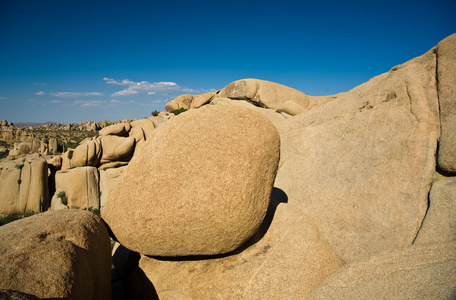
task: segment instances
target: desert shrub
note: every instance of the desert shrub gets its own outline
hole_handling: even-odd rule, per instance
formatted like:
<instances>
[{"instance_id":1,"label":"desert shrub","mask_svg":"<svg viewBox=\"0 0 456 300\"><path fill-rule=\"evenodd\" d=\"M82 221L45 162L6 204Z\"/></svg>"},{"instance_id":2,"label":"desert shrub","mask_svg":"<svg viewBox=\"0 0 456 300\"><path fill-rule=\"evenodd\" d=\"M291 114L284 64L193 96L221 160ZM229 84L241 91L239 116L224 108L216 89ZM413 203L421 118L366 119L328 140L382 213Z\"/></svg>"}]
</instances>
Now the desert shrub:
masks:
<instances>
[{"instance_id":1,"label":"desert shrub","mask_svg":"<svg viewBox=\"0 0 456 300\"><path fill-rule=\"evenodd\" d=\"M67 158L71 160L73 156L73 150L69 150L67 156Z\"/></svg>"},{"instance_id":2,"label":"desert shrub","mask_svg":"<svg viewBox=\"0 0 456 300\"><path fill-rule=\"evenodd\" d=\"M37 213L34 212L29 212L25 214L12 214L0 216L0 226L5 225L11 222L24 218L31 216Z\"/></svg>"},{"instance_id":3,"label":"desert shrub","mask_svg":"<svg viewBox=\"0 0 456 300\"><path fill-rule=\"evenodd\" d=\"M16 168L20 170L24 167L24 166L23 162L22 164L16 164L15 167Z\"/></svg>"},{"instance_id":4,"label":"desert shrub","mask_svg":"<svg viewBox=\"0 0 456 300\"><path fill-rule=\"evenodd\" d=\"M93 213L99 216L100 216L100 210L96 208L92 207L90 207L82 209Z\"/></svg>"},{"instance_id":5,"label":"desert shrub","mask_svg":"<svg viewBox=\"0 0 456 300\"><path fill-rule=\"evenodd\" d=\"M68 203L68 199L65 192L63 191L59 191L56 196L61 199L62 204L67 205Z\"/></svg>"},{"instance_id":6,"label":"desert shrub","mask_svg":"<svg viewBox=\"0 0 456 300\"><path fill-rule=\"evenodd\" d=\"M173 110L174 115L177 115L186 111L188 110L183 107L180 108L175 110Z\"/></svg>"},{"instance_id":7,"label":"desert shrub","mask_svg":"<svg viewBox=\"0 0 456 300\"><path fill-rule=\"evenodd\" d=\"M160 112L156 110L155 110L151 112L151 115L154 116L158 116Z\"/></svg>"},{"instance_id":8,"label":"desert shrub","mask_svg":"<svg viewBox=\"0 0 456 300\"><path fill-rule=\"evenodd\" d=\"M9 152L9 150L7 149L4 151L0 151L0 159L2 158L6 158L8 156Z\"/></svg>"},{"instance_id":9,"label":"desert shrub","mask_svg":"<svg viewBox=\"0 0 456 300\"><path fill-rule=\"evenodd\" d=\"M17 182L19 185L21 184L22 180L20 179L18 179Z\"/></svg>"}]
</instances>

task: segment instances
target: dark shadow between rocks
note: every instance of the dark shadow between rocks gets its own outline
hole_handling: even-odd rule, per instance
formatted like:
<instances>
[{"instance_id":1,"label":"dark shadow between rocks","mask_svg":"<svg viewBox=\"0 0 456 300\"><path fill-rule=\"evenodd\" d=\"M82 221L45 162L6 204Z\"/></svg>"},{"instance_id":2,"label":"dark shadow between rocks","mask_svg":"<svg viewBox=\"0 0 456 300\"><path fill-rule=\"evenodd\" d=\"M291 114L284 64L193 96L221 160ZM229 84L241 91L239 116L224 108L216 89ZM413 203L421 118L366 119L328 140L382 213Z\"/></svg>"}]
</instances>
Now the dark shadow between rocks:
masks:
<instances>
[{"instance_id":1,"label":"dark shadow between rocks","mask_svg":"<svg viewBox=\"0 0 456 300\"><path fill-rule=\"evenodd\" d=\"M222 258L238 254L255 244L262 239L268 230L271 224L275 214L277 207L280 203L288 203L288 197L286 193L282 190L274 187L271 193L270 202L264 219L257 232L247 241L239 247L233 251L224 254L216 255L207 255L185 256L174 257L154 256L148 256L154 259L168 261L205 260L215 259Z\"/></svg>"},{"instance_id":2,"label":"dark shadow between rocks","mask_svg":"<svg viewBox=\"0 0 456 300\"><path fill-rule=\"evenodd\" d=\"M141 268L139 268L139 261L141 257L139 253L130 250L120 245L119 246L112 257L113 266L111 270L111 277L112 299L115 300L144 299L159 299L152 282L148 278Z\"/></svg>"}]
</instances>

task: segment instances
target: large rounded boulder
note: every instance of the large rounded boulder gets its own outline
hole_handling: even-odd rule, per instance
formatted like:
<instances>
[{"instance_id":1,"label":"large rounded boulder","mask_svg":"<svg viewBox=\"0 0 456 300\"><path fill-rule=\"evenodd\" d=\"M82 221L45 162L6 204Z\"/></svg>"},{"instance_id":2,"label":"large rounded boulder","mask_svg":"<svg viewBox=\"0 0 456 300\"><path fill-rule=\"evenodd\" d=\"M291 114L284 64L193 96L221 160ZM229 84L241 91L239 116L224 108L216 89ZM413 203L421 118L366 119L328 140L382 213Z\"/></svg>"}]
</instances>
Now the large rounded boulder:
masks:
<instances>
[{"instance_id":1,"label":"large rounded boulder","mask_svg":"<svg viewBox=\"0 0 456 300\"><path fill-rule=\"evenodd\" d=\"M45 212L0 226L0 289L17 291L35 296L43 299L111 299L111 287L110 283L111 269L110 241L108 232L101 219L90 212L80 210L68 209L69 210ZM31 297L27 299L35 299Z\"/></svg>"},{"instance_id":2,"label":"large rounded boulder","mask_svg":"<svg viewBox=\"0 0 456 300\"><path fill-rule=\"evenodd\" d=\"M260 114L248 108L229 106L208 106L203 108L186 112L173 119L158 129L156 134L140 147L112 192L103 212L103 217L120 243L131 250L147 255L160 256L181 256L222 254L232 251L248 240L258 229L263 220L267 210L280 156L280 137L272 123Z\"/></svg>"}]
</instances>

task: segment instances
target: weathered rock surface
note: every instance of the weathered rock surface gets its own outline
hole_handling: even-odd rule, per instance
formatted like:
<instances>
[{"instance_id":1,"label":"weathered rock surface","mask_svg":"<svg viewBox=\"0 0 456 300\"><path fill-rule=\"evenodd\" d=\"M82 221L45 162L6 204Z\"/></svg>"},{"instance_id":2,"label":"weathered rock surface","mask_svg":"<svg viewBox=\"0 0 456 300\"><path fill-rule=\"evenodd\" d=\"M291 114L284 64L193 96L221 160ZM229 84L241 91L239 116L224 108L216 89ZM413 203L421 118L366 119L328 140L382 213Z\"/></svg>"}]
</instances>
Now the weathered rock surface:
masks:
<instances>
[{"instance_id":1,"label":"weathered rock surface","mask_svg":"<svg viewBox=\"0 0 456 300\"><path fill-rule=\"evenodd\" d=\"M427 197L435 168L435 157L438 134L438 101L436 85L436 55L432 50L425 54L372 79L348 92L277 125L281 134L281 161L275 185L288 195L290 203L298 205L317 223L323 236L329 243L331 247L344 262L351 262L382 251L410 245L415 238L427 210Z\"/></svg>"},{"instance_id":2,"label":"weathered rock surface","mask_svg":"<svg viewBox=\"0 0 456 300\"><path fill-rule=\"evenodd\" d=\"M433 51L436 53L436 64L438 65L437 72L438 80L437 80L439 96L441 129L443 134L448 128L456 125L456 107L454 104L456 97L456 50L456 34L453 34L440 42Z\"/></svg>"},{"instance_id":3,"label":"weathered rock surface","mask_svg":"<svg viewBox=\"0 0 456 300\"><path fill-rule=\"evenodd\" d=\"M190 108L190 103L191 103L193 99L193 95L187 94L183 95L181 95L177 97L173 100L166 104L165 107L166 111L171 112L173 111L181 108L188 109Z\"/></svg>"},{"instance_id":4,"label":"weathered rock surface","mask_svg":"<svg viewBox=\"0 0 456 300\"><path fill-rule=\"evenodd\" d=\"M221 90L217 97L251 101L262 107L273 109L280 109L286 101L291 100L303 107L305 109L309 106L309 100L307 95L297 90L280 84L262 80L254 79L243 79L230 83L228 86Z\"/></svg>"},{"instance_id":5,"label":"weathered rock surface","mask_svg":"<svg viewBox=\"0 0 456 300\"><path fill-rule=\"evenodd\" d=\"M418 235L415 241L415 244L429 243L438 243L456 241L456 178L445 178L437 181L433 183L429 197L429 208Z\"/></svg>"},{"instance_id":6,"label":"weathered rock surface","mask_svg":"<svg viewBox=\"0 0 456 300\"><path fill-rule=\"evenodd\" d=\"M451 127L446 129L442 134L440 138L438 154L438 161L437 159L439 169L452 174L456 173L456 124Z\"/></svg>"},{"instance_id":7,"label":"weathered rock surface","mask_svg":"<svg viewBox=\"0 0 456 300\"><path fill-rule=\"evenodd\" d=\"M71 208L90 208L90 207L98 209L100 208L99 194L99 174L97 168L88 166L86 167L80 167L63 171L58 171L55 176L56 190L56 194L60 191L64 191L67 198L67 206Z\"/></svg>"},{"instance_id":8,"label":"weathered rock surface","mask_svg":"<svg viewBox=\"0 0 456 300\"><path fill-rule=\"evenodd\" d=\"M403 249L398 249L382 253L365 260L344 266L328 278L317 288L313 291L307 300L326 299L445 299L454 299L456 295L456 282L454 278L456 271L456 242L450 243L414 246Z\"/></svg>"},{"instance_id":9,"label":"weathered rock surface","mask_svg":"<svg viewBox=\"0 0 456 300\"><path fill-rule=\"evenodd\" d=\"M128 138L117 136L111 135L101 136L102 154L100 163L102 164L115 161L120 161L124 160L129 161L135 147L135 137L128 137Z\"/></svg>"},{"instance_id":10,"label":"weathered rock surface","mask_svg":"<svg viewBox=\"0 0 456 300\"><path fill-rule=\"evenodd\" d=\"M152 120L150 119L142 119L140 120L136 120L130 123L131 127L130 136L131 136L136 133L134 131L140 128L142 131L144 135L145 140L150 139L155 128L155 126ZM135 141L138 142L138 140Z\"/></svg>"},{"instance_id":11,"label":"weathered rock surface","mask_svg":"<svg viewBox=\"0 0 456 300\"><path fill-rule=\"evenodd\" d=\"M313 221L298 208L289 204L273 201L264 222L259 231L249 243L243 251L224 257L207 260L195 260L171 261L142 257L139 265L154 286L160 299L303 299L326 277L338 269L339 265L336 257L326 243L320 239L318 228Z\"/></svg>"},{"instance_id":12,"label":"weathered rock surface","mask_svg":"<svg viewBox=\"0 0 456 300\"><path fill-rule=\"evenodd\" d=\"M231 106L227 107L207 106L200 109L186 112L174 118L157 130L152 139L145 142L133 159L112 192L104 210L103 217L121 244L132 250L143 254L165 256L207 255L226 253L237 248L255 233L265 216L278 162L280 141L277 130L266 118L249 109Z\"/></svg>"},{"instance_id":13,"label":"weathered rock surface","mask_svg":"<svg viewBox=\"0 0 456 300\"><path fill-rule=\"evenodd\" d=\"M99 135L101 136L106 135L127 136L128 136L128 132L130 131L131 127L129 123L121 123L119 124L111 125L104 128L99 131Z\"/></svg>"},{"instance_id":14,"label":"weathered rock surface","mask_svg":"<svg viewBox=\"0 0 456 300\"><path fill-rule=\"evenodd\" d=\"M92 213L78 210L67 210L47 212L16 221L0 227L0 289L16 290L42 298L89 299L111 299L110 274L111 261L109 236L105 227L100 219Z\"/></svg>"},{"instance_id":15,"label":"weathered rock surface","mask_svg":"<svg viewBox=\"0 0 456 300\"><path fill-rule=\"evenodd\" d=\"M293 101L291 100L289 100L285 102L281 108L282 111L292 116L296 115L306 110L305 108Z\"/></svg>"},{"instance_id":16,"label":"weathered rock surface","mask_svg":"<svg viewBox=\"0 0 456 300\"><path fill-rule=\"evenodd\" d=\"M70 150L63 155L63 159L62 168L64 170L78 167L89 166L97 166L100 161L102 152L100 140L96 139L91 139L93 140L88 140L82 143L73 150ZM72 152L71 156L68 152Z\"/></svg>"},{"instance_id":17,"label":"weathered rock surface","mask_svg":"<svg viewBox=\"0 0 456 300\"><path fill-rule=\"evenodd\" d=\"M122 166L124 167L110 168L105 170L101 169L100 168L99 174L100 172L100 195L101 193L100 200L100 211L103 211L103 209L106 203L111 192L115 186L121 174L125 171L126 167L127 166Z\"/></svg>"},{"instance_id":18,"label":"weathered rock surface","mask_svg":"<svg viewBox=\"0 0 456 300\"><path fill-rule=\"evenodd\" d=\"M48 209L49 205L48 177L48 167L45 159L37 154L28 157L10 161L3 161L0 165L0 214L22 214L34 212L41 212Z\"/></svg>"}]
</instances>

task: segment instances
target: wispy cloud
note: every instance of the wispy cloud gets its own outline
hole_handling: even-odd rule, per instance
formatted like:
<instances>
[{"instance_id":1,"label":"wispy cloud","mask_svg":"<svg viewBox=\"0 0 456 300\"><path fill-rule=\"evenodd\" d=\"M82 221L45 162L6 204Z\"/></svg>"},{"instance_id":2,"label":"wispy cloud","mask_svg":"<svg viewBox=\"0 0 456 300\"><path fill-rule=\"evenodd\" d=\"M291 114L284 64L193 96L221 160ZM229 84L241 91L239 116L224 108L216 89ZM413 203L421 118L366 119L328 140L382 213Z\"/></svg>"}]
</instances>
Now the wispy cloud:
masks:
<instances>
[{"instance_id":1,"label":"wispy cloud","mask_svg":"<svg viewBox=\"0 0 456 300\"><path fill-rule=\"evenodd\" d=\"M42 96L46 94L44 91L38 91L40 92L36 92L35 95L37 95Z\"/></svg>"},{"instance_id":2,"label":"wispy cloud","mask_svg":"<svg viewBox=\"0 0 456 300\"><path fill-rule=\"evenodd\" d=\"M47 84L45 83L36 82L33 84L43 86Z\"/></svg>"},{"instance_id":3,"label":"wispy cloud","mask_svg":"<svg viewBox=\"0 0 456 300\"><path fill-rule=\"evenodd\" d=\"M74 98L78 97L97 96L102 96L105 94L98 92L52 92L49 94L56 97L65 98Z\"/></svg>"},{"instance_id":4,"label":"wispy cloud","mask_svg":"<svg viewBox=\"0 0 456 300\"><path fill-rule=\"evenodd\" d=\"M5 100L9 98L6 97L0 97L0 100Z\"/></svg>"},{"instance_id":5,"label":"wispy cloud","mask_svg":"<svg viewBox=\"0 0 456 300\"><path fill-rule=\"evenodd\" d=\"M108 84L123 86L127 86L127 88L114 93L110 96L128 96L135 95L141 93L147 93L148 95L152 95L158 93L180 92L193 93L199 93L199 91L179 86L176 82L155 82L151 83L147 81L136 82L126 79L121 80L117 80L106 77L102 79Z\"/></svg>"},{"instance_id":6,"label":"wispy cloud","mask_svg":"<svg viewBox=\"0 0 456 300\"><path fill-rule=\"evenodd\" d=\"M58 103L63 103L63 101L59 100L50 100L49 103L55 103L53 104Z\"/></svg>"},{"instance_id":7,"label":"wispy cloud","mask_svg":"<svg viewBox=\"0 0 456 300\"><path fill-rule=\"evenodd\" d=\"M74 100L74 105L81 107L96 107L100 106L108 104L107 103L107 101L91 100L93 101L76 100L75 102Z\"/></svg>"}]
</instances>

